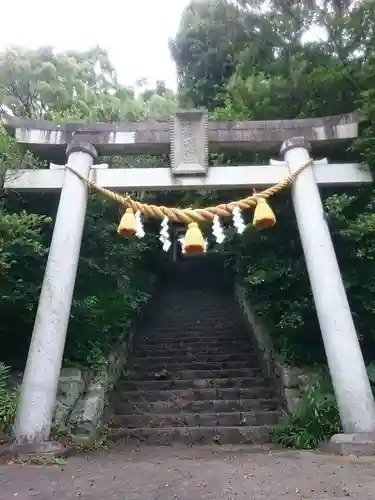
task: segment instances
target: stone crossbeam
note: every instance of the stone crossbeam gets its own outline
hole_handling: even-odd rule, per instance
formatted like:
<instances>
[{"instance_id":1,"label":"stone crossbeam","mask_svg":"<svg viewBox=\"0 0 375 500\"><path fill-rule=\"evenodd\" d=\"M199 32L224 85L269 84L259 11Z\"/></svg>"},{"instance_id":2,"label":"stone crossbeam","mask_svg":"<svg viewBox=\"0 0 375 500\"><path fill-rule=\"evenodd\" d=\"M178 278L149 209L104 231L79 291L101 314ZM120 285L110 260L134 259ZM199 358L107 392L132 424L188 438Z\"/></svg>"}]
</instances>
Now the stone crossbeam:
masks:
<instances>
[{"instance_id":1,"label":"stone crossbeam","mask_svg":"<svg viewBox=\"0 0 375 500\"><path fill-rule=\"evenodd\" d=\"M99 155L138 154L153 154L168 153L170 149L170 139L171 124L166 122L122 123L102 123L96 124L74 123L61 123L48 121L24 119L4 114L1 117L2 124L16 137L18 143L39 154L51 155L60 150L64 154L67 145L78 135L95 147ZM358 112L348 114L318 118L284 120L254 121L208 122L207 128L208 138L208 147L210 152L235 150L236 151L278 151L282 142L296 136L302 136L314 146L352 139L358 136L358 124L364 119Z\"/></svg>"},{"instance_id":2,"label":"stone crossbeam","mask_svg":"<svg viewBox=\"0 0 375 500\"><path fill-rule=\"evenodd\" d=\"M173 178L170 168L148 168L118 169L92 168L90 174L90 179L103 187L121 192L141 190L150 191L210 188L219 189L238 188L242 187L260 189L275 184L289 175L288 165L279 165L214 167L210 168L206 177L200 176ZM8 170L5 177L4 188L9 190L26 191L60 191L63 186L65 173L64 169L41 169L37 170ZM372 183L371 172L367 166L356 163L347 164L316 164L312 166L317 184L321 186L359 185Z\"/></svg>"}]
</instances>

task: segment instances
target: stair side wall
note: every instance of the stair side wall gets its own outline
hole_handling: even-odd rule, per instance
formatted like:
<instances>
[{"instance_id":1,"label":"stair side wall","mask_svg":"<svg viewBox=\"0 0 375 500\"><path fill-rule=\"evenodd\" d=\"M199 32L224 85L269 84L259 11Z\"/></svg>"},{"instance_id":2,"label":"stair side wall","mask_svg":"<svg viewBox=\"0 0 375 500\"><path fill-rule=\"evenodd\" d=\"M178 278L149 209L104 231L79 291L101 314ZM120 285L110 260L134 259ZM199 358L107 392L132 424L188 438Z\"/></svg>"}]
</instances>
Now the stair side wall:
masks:
<instances>
[{"instance_id":1,"label":"stair side wall","mask_svg":"<svg viewBox=\"0 0 375 500\"><path fill-rule=\"evenodd\" d=\"M235 299L241 310L250 335L253 337L260 356L264 371L272 379L274 379L275 388L280 397L284 400L285 407L289 413L294 413L298 408L302 395L306 390L309 385L313 372L310 367L302 368L291 366L285 363L281 356L279 356L274 348L271 336L271 326L255 312L255 308L251 303L246 295L245 290L239 284L235 284Z\"/></svg>"}]
</instances>

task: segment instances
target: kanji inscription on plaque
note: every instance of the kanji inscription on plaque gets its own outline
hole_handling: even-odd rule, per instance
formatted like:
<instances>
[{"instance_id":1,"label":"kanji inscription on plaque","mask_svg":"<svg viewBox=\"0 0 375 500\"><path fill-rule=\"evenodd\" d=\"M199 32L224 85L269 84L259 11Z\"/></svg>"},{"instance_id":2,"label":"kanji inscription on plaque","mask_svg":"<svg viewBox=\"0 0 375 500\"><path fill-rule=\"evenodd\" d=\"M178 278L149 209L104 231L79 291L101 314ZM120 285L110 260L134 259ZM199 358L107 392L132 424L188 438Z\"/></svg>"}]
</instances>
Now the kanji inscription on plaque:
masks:
<instances>
[{"instance_id":1,"label":"kanji inscription on plaque","mask_svg":"<svg viewBox=\"0 0 375 500\"><path fill-rule=\"evenodd\" d=\"M171 161L172 173L175 175L206 175L208 166L207 115L205 110L195 110L193 111L178 111L172 121L171 130Z\"/></svg>"}]
</instances>

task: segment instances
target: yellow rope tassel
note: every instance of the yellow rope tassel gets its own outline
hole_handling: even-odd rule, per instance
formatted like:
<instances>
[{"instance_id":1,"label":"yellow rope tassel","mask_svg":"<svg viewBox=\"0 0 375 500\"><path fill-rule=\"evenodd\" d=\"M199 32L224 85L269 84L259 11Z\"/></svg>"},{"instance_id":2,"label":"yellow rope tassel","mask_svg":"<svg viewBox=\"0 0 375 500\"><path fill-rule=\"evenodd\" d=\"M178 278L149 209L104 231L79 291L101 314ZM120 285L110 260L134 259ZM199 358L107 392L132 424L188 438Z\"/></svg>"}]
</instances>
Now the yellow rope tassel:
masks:
<instances>
[{"instance_id":1,"label":"yellow rope tassel","mask_svg":"<svg viewBox=\"0 0 375 500\"><path fill-rule=\"evenodd\" d=\"M137 224L135 216L132 208L127 208L125 213L122 217L120 222L118 226L117 233L122 236L126 237L130 237L135 236L135 235L137 231Z\"/></svg>"},{"instance_id":2,"label":"yellow rope tassel","mask_svg":"<svg viewBox=\"0 0 375 500\"><path fill-rule=\"evenodd\" d=\"M197 223L194 222L189 224L185 237L184 242L184 250L186 254L197 254L204 253L205 249L205 244L203 236L201 231Z\"/></svg>"},{"instance_id":3,"label":"yellow rope tassel","mask_svg":"<svg viewBox=\"0 0 375 500\"><path fill-rule=\"evenodd\" d=\"M276 222L276 218L274 213L269 205L265 199L260 197L256 197L257 204L254 213L253 222L253 226L258 229L262 229L267 228L274 226Z\"/></svg>"}]
</instances>

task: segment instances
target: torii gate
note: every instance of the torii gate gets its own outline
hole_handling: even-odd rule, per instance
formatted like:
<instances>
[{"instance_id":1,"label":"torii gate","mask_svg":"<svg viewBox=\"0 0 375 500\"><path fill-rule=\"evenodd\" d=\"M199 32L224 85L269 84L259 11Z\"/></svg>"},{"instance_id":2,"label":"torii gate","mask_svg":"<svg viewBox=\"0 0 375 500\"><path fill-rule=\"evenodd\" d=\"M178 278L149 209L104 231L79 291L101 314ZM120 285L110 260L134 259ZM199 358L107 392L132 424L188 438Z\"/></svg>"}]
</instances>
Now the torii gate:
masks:
<instances>
[{"instance_id":1,"label":"torii gate","mask_svg":"<svg viewBox=\"0 0 375 500\"><path fill-rule=\"evenodd\" d=\"M68 165L82 176L104 187L118 191L216 188L265 188L292 173L308 160L310 143L317 148L327 143L345 141L357 137L361 117L354 114L315 119L251 122L208 122L204 110L178 112L170 124L166 123L69 124L21 119L6 115L2 117L3 124L15 137L18 143L34 152L61 162L62 167L52 163L48 169L7 171L3 188L10 190L42 192L62 190L22 386L14 433L14 444L27 443L42 447L49 439L80 250L87 203L87 185L72 172L64 167L66 154ZM327 160L320 160L301 173L292 186L291 192L299 231L329 366L345 434L341 439L349 441L375 431L375 405L364 362L319 193L319 186L338 185L352 186L373 182L369 169L359 164L328 164ZM244 150L276 150L280 147L285 161L271 161L269 165L208 167L208 147L213 151ZM165 153L171 151L172 168L109 169L107 165L93 165L98 155Z\"/></svg>"}]
</instances>

